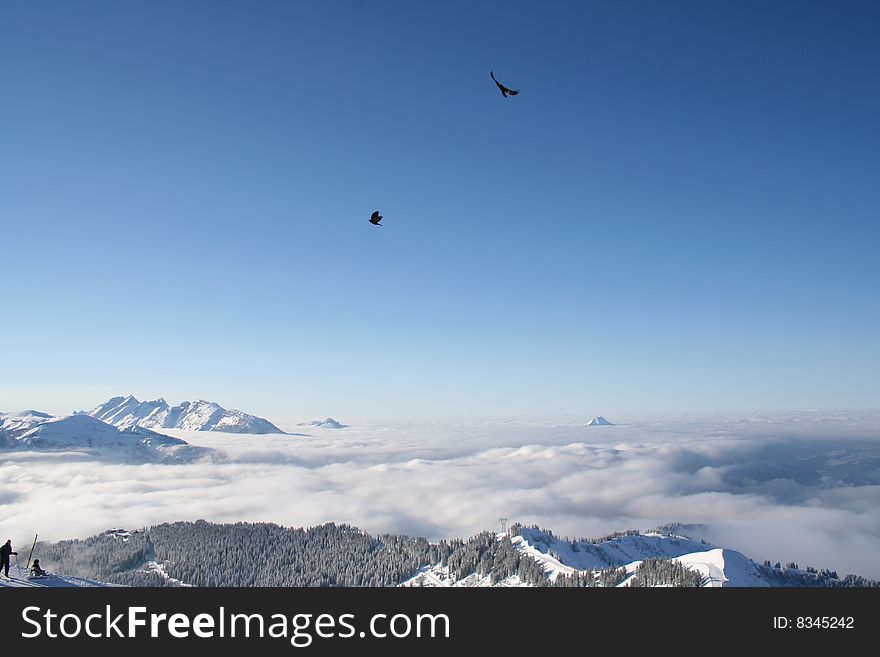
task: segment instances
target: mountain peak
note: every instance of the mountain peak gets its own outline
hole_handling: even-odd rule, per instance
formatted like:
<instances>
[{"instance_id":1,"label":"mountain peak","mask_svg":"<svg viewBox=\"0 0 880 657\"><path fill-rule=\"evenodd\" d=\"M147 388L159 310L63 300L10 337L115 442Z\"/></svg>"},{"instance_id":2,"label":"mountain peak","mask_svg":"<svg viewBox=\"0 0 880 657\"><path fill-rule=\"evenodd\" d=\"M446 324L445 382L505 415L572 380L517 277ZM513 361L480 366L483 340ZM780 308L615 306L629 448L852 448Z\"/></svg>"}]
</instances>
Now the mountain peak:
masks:
<instances>
[{"instance_id":1,"label":"mountain peak","mask_svg":"<svg viewBox=\"0 0 880 657\"><path fill-rule=\"evenodd\" d=\"M91 416L122 429L137 427L152 429L172 428L199 431L219 431L233 433L248 433L252 434L285 433L267 420L233 409L227 410L215 402L200 399L194 402L184 401L172 408L162 396L154 401L140 402L132 395L125 397L115 397L86 413Z\"/></svg>"},{"instance_id":2,"label":"mountain peak","mask_svg":"<svg viewBox=\"0 0 880 657\"><path fill-rule=\"evenodd\" d=\"M310 422L301 423L297 426L307 426L319 428L339 429L346 428L347 425L342 424L331 417L328 417L323 420L317 420Z\"/></svg>"},{"instance_id":3,"label":"mountain peak","mask_svg":"<svg viewBox=\"0 0 880 657\"><path fill-rule=\"evenodd\" d=\"M603 416L596 416L591 419L587 426L612 426L614 425Z\"/></svg>"}]
</instances>

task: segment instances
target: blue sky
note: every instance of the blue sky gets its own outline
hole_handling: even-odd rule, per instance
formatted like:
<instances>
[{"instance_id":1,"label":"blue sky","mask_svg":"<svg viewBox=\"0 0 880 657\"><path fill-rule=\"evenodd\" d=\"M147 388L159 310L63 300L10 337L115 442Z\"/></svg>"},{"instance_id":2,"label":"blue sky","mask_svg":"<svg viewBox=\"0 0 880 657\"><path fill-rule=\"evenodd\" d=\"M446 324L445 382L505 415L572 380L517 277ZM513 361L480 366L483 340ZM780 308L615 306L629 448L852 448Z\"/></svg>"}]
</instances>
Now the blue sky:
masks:
<instances>
[{"instance_id":1,"label":"blue sky","mask_svg":"<svg viewBox=\"0 0 880 657\"><path fill-rule=\"evenodd\" d=\"M875 407L879 404L880 152L880 9L875 3L761 2L51 2L4 2L0 18L0 411L31 407L58 412L92 406L115 393L177 400L204 398L267 416L346 416L582 413L749 408ZM489 79L489 69L521 95L504 100ZM375 208L385 216L383 229L366 222Z\"/></svg>"}]
</instances>

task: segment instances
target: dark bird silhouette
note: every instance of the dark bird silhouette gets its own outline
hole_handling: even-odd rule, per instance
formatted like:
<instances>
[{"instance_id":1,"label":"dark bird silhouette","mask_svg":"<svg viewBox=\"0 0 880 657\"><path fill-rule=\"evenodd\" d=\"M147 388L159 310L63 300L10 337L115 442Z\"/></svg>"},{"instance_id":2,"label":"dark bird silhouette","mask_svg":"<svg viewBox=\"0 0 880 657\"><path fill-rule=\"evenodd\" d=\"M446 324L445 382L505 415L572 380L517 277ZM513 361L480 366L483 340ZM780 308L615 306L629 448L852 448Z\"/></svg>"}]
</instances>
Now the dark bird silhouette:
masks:
<instances>
[{"instance_id":1,"label":"dark bird silhouette","mask_svg":"<svg viewBox=\"0 0 880 657\"><path fill-rule=\"evenodd\" d=\"M378 211L374 211L369 219L370 223L378 226L382 226L380 222L383 218Z\"/></svg>"},{"instance_id":2,"label":"dark bird silhouette","mask_svg":"<svg viewBox=\"0 0 880 657\"><path fill-rule=\"evenodd\" d=\"M509 95L512 96L517 95L520 91L511 89L498 82L494 76L494 72L490 71L490 75L493 80L499 89L501 93L505 98Z\"/></svg>"}]
</instances>

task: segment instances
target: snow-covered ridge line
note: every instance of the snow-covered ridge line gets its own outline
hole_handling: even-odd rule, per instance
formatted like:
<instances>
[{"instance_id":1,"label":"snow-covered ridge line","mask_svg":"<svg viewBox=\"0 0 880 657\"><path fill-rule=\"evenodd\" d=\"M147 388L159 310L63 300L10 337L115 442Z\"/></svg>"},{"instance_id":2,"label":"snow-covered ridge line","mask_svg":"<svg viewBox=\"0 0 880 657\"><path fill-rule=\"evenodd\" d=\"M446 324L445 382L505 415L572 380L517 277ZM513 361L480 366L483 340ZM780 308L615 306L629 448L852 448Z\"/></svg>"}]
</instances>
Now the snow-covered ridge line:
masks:
<instances>
[{"instance_id":1,"label":"snow-covered ridge line","mask_svg":"<svg viewBox=\"0 0 880 657\"><path fill-rule=\"evenodd\" d=\"M515 547L541 564L553 582L561 575L570 576L578 572L595 572L612 567L626 567L627 577L617 586L629 586L639 565L648 559L668 559L702 575L704 587L728 587L732 586L765 587L772 585L752 560L737 551L721 548L683 536L656 532L628 533L597 542L560 540L548 533L534 528L523 528L511 540Z\"/></svg>"},{"instance_id":2,"label":"snow-covered ridge line","mask_svg":"<svg viewBox=\"0 0 880 657\"><path fill-rule=\"evenodd\" d=\"M0 449L11 450L86 450L106 455L122 456L129 460L171 463L190 461L207 455L213 451L207 448L191 446L186 441L137 426L120 429L88 415L80 414L58 417L34 411L11 414L0 414Z\"/></svg>"},{"instance_id":3,"label":"snow-covered ridge line","mask_svg":"<svg viewBox=\"0 0 880 657\"><path fill-rule=\"evenodd\" d=\"M818 573L796 569L779 569L757 564L742 553L666 531L622 532L602 539L588 540L559 539L550 532L534 528L515 527L511 533L498 533L495 538L500 542L509 541L515 551L537 565L549 584L560 586L603 586L626 587L649 586L754 587L851 585L838 580L820 581ZM457 572L447 564L439 563L421 568L400 586L412 587L531 586L544 584L541 578L525 581L518 576L478 569L472 572Z\"/></svg>"},{"instance_id":4,"label":"snow-covered ridge line","mask_svg":"<svg viewBox=\"0 0 880 657\"><path fill-rule=\"evenodd\" d=\"M471 537L429 542L424 538L397 534L370 535L351 525L328 523L308 528L292 528L270 523L216 524L202 520L167 523L137 530L114 529L88 538L36 545L43 568L69 575L136 586L340 586L345 587L378 586L475 587L493 586L583 587L878 587L880 583L850 574L840 579L833 571L800 570L794 563L783 568L757 564L738 552L662 531L621 533L606 539L572 541L555 538L551 532L514 524L509 533L481 532Z\"/></svg>"},{"instance_id":5,"label":"snow-covered ridge line","mask_svg":"<svg viewBox=\"0 0 880 657\"><path fill-rule=\"evenodd\" d=\"M140 401L131 395L115 397L84 413L120 428L139 427L153 429L169 428L196 431L218 431L230 433L263 434L275 433L280 434L286 433L269 421L234 409L226 409L214 402L199 400L192 402L186 401L172 407L162 398L151 401Z\"/></svg>"}]
</instances>

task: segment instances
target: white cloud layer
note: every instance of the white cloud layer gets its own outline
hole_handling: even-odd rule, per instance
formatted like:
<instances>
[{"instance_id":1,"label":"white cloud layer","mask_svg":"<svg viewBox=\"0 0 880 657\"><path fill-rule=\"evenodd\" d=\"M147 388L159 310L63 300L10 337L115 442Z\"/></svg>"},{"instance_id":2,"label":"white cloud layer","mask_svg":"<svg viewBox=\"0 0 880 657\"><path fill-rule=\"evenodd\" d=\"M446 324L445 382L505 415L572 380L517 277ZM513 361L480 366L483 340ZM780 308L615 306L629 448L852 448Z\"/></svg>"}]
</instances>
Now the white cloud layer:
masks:
<instances>
[{"instance_id":1,"label":"white cloud layer","mask_svg":"<svg viewBox=\"0 0 880 657\"><path fill-rule=\"evenodd\" d=\"M806 412L766 415L618 420L618 427L586 427L587 418L550 421L509 420L406 423L349 427L342 430L309 430L310 436L264 436L168 431L195 444L223 450L225 460L184 465L130 465L96 461L91 456L73 453L3 453L0 462L0 532L20 546L29 543L35 533L48 540L89 535L113 526L136 527L174 520L267 521L292 526L307 526L329 521L352 523L372 533L391 531L437 538L463 536L497 526L499 517L547 528L560 535L587 536L629 528L646 528L673 521L705 524L708 539L742 551L756 560L790 561L880 578L880 411Z\"/></svg>"}]
</instances>

